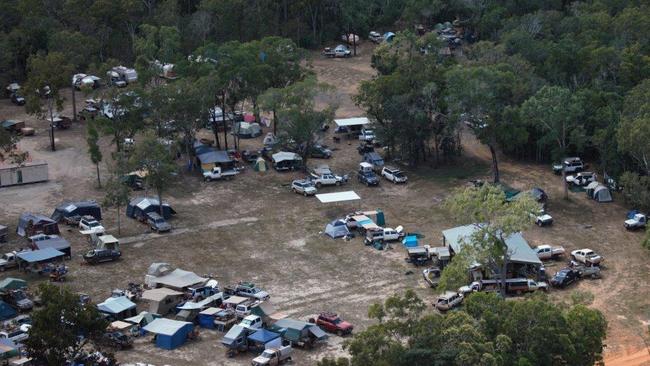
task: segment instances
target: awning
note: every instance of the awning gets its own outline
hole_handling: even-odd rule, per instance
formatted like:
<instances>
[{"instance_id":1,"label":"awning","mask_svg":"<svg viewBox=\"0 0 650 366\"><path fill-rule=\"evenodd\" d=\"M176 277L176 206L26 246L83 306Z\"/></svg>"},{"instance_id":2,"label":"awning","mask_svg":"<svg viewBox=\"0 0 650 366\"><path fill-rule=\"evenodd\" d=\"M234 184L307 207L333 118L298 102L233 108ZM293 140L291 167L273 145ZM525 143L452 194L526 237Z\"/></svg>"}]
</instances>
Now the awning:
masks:
<instances>
[{"instance_id":1,"label":"awning","mask_svg":"<svg viewBox=\"0 0 650 366\"><path fill-rule=\"evenodd\" d=\"M365 117L358 117L358 118L336 119L334 120L337 126L341 127L346 126L357 126L364 125L370 123L369 119Z\"/></svg>"},{"instance_id":2,"label":"awning","mask_svg":"<svg viewBox=\"0 0 650 366\"><path fill-rule=\"evenodd\" d=\"M244 333L248 331L247 330L246 328L240 325L235 325L227 332L221 342L226 345L228 346L230 345Z\"/></svg>"},{"instance_id":3,"label":"awning","mask_svg":"<svg viewBox=\"0 0 650 366\"><path fill-rule=\"evenodd\" d=\"M18 253L17 256L20 259L29 263L34 263L53 259L55 258L64 256L64 253L60 251L53 248L47 248L39 250Z\"/></svg>"},{"instance_id":4,"label":"awning","mask_svg":"<svg viewBox=\"0 0 650 366\"><path fill-rule=\"evenodd\" d=\"M321 203L329 203L342 202L354 200L360 200L361 198L353 191L343 191L345 192L340 192L321 194L316 194L316 198L317 197Z\"/></svg>"},{"instance_id":5,"label":"awning","mask_svg":"<svg viewBox=\"0 0 650 366\"><path fill-rule=\"evenodd\" d=\"M191 286L197 284L206 282L207 278L201 277L192 272L187 271L180 269L176 269L169 274L153 279L156 283L170 287L177 288L179 289Z\"/></svg>"},{"instance_id":6,"label":"awning","mask_svg":"<svg viewBox=\"0 0 650 366\"><path fill-rule=\"evenodd\" d=\"M328 336L322 329L317 326L312 326L310 327L309 328L309 332L318 340L323 340L328 338Z\"/></svg>"},{"instance_id":7,"label":"awning","mask_svg":"<svg viewBox=\"0 0 650 366\"><path fill-rule=\"evenodd\" d=\"M239 296L232 296L222 302L225 304L233 305L235 306L240 304L249 300L248 298Z\"/></svg>"},{"instance_id":8,"label":"awning","mask_svg":"<svg viewBox=\"0 0 650 366\"><path fill-rule=\"evenodd\" d=\"M280 334L264 329L259 329L252 334L248 336L248 339L255 342L264 344L269 342L280 337Z\"/></svg>"}]
</instances>

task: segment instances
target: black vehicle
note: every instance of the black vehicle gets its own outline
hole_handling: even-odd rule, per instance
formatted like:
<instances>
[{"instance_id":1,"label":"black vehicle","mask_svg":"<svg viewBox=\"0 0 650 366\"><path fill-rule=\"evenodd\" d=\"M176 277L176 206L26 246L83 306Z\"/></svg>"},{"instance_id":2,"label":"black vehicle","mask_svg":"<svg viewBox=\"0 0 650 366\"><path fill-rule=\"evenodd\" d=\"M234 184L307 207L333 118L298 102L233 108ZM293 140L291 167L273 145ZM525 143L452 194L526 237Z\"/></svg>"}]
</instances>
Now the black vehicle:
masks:
<instances>
[{"instance_id":1,"label":"black vehicle","mask_svg":"<svg viewBox=\"0 0 650 366\"><path fill-rule=\"evenodd\" d=\"M107 346L113 348L120 349L130 348L133 343L131 338L127 335L118 331L114 331L116 332L111 332L105 333L102 339L102 343Z\"/></svg>"},{"instance_id":2,"label":"black vehicle","mask_svg":"<svg viewBox=\"0 0 650 366\"><path fill-rule=\"evenodd\" d=\"M316 145L312 147L310 155L313 158L321 158L328 159L332 157L332 151L326 147L321 145Z\"/></svg>"},{"instance_id":3,"label":"black vehicle","mask_svg":"<svg viewBox=\"0 0 650 366\"><path fill-rule=\"evenodd\" d=\"M150 212L146 214L147 222L152 231L159 232L157 233L164 232L169 232L172 228L170 224L162 217L158 213L154 212Z\"/></svg>"},{"instance_id":4,"label":"black vehicle","mask_svg":"<svg viewBox=\"0 0 650 366\"><path fill-rule=\"evenodd\" d=\"M374 147L372 143L364 142L362 142L357 148L358 153L361 155L363 155L370 152L374 152Z\"/></svg>"},{"instance_id":5,"label":"black vehicle","mask_svg":"<svg viewBox=\"0 0 650 366\"><path fill-rule=\"evenodd\" d=\"M105 249L93 249L86 253L83 257L86 262L90 264L95 264L112 261L118 260L121 256L121 252L119 250Z\"/></svg>"},{"instance_id":6,"label":"black vehicle","mask_svg":"<svg viewBox=\"0 0 650 366\"><path fill-rule=\"evenodd\" d=\"M552 286L557 287L564 288L575 282L579 279L579 272L575 270L568 268L564 268L556 273L550 281Z\"/></svg>"},{"instance_id":7,"label":"black vehicle","mask_svg":"<svg viewBox=\"0 0 650 366\"><path fill-rule=\"evenodd\" d=\"M358 181L363 184L367 186L375 186L379 185L379 179L375 173L371 171L359 171L357 174Z\"/></svg>"},{"instance_id":8,"label":"black vehicle","mask_svg":"<svg viewBox=\"0 0 650 366\"><path fill-rule=\"evenodd\" d=\"M16 105L21 106L25 105L26 101L24 97L19 94L15 92L13 93L12 93L10 98L12 103Z\"/></svg>"},{"instance_id":9,"label":"black vehicle","mask_svg":"<svg viewBox=\"0 0 650 366\"><path fill-rule=\"evenodd\" d=\"M254 151L244 150L241 154L243 160L249 163L255 163L259 157L260 155L259 153Z\"/></svg>"}]
</instances>

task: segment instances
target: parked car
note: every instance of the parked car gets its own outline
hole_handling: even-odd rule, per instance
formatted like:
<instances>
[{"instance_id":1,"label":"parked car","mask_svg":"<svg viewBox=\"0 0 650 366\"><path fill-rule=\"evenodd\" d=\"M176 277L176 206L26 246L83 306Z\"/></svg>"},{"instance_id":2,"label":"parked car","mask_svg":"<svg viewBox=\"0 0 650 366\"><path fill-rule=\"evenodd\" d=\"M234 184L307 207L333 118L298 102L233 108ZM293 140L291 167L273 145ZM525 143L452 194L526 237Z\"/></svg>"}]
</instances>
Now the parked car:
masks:
<instances>
[{"instance_id":1,"label":"parked car","mask_svg":"<svg viewBox=\"0 0 650 366\"><path fill-rule=\"evenodd\" d=\"M18 266L16 254L17 255L18 252L14 251L13 252L9 252L4 254L0 258L0 271L4 271L8 269L14 268Z\"/></svg>"},{"instance_id":2,"label":"parked car","mask_svg":"<svg viewBox=\"0 0 650 366\"><path fill-rule=\"evenodd\" d=\"M372 30L369 34L368 39L372 41L374 43L380 43L383 41L383 37L382 36L379 32L373 31Z\"/></svg>"},{"instance_id":3,"label":"parked car","mask_svg":"<svg viewBox=\"0 0 650 366\"><path fill-rule=\"evenodd\" d=\"M286 361L291 361L292 348L290 344L286 346L281 346L278 348L268 348L263 351L261 355L257 357L252 360L252 366L274 366L279 365Z\"/></svg>"},{"instance_id":4,"label":"parked car","mask_svg":"<svg viewBox=\"0 0 650 366\"><path fill-rule=\"evenodd\" d=\"M627 230L634 230L638 229L645 228L647 224L647 216L644 214L640 213L636 213L633 218L626 220L625 219L624 225Z\"/></svg>"},{"instance_id":5,"label":"parked car","mask_svg":"<svg viewBox=\"0 0 650 366\"><path fill-rule=\"evenodd\" d=\"M553 217L549 214L543 209L541 209L537 212L533 213L531 213L531 215L535 220L535 224L541 227L545 226L549 226L553 224Z\"/></svg>"},{"instance_id":6,"label":"parked car","mask_svg":"<svg viewBox=\"0 0 650 366\"><path fill-rule=\"evenodd\" d=\"M594 279L601 278L601 268L598 266L586 266L581 264L573 263L572 262L571 268L576 271L577 271L580 278L590 278Z\"/></svg>"},{"instance_id":7,"label":"parked car","mask_svg":"<svg viewBox=\"0 0 650 366\"><path fill-rule=\"evenodd\" d=\"M603 259L600 255L596 254L593 250L589 249L581 249L579 250L575 250L571 252L571 256L573 259L586 265L597 265L601 263Z\"/></svg>"},{"instance_id":8,"label":"parked car","mask_svg":"<svg viewBox=\"0 0 650 366\"><path fill-rule=\"evenodd\" d=\"M314 323L320 327L324 330L331 333L335 333L340 336L351 334L354 328L352 324L346 321L341 320L341 318L335 313L324 312L320 314L314 319L309 319L309 323Z\"/></svg>"},{"instance_id":9,"label":"parked car","mask_svg":"<svg viewBox=\"0 0 650 366\"><path fill-rule=\"evenodd\" d=\"M342 45L337 45L335 48L327 47L323 49L322 54L323 56L333 58L347 58L351 56L351 52L347 46L340 44Z\"/></svg>"},{"instance_id":10,"label":"parked car","mask_svg":"<svg viewBox=\"0 0 650 366\"><path fill-rule=\"evenodd\" d=\"M566 173L575 173L584 170L584 165L582 161L579 157L569 157L564 159L562 163L553 165L553 170L557 175L562 174L563 167Z\"/></svg>"},{"instance_id":11,"label":"parked car","mask_svg":"<svg viewBox=\"0 0 650 366\"><path fill-rule=\"evenodd\" d=\"M366 142L361 142L357 148L357 150L360 155L364 155L366 153L370 152L374 152L374 147L372 143L365 141Z\"/></svg>"},{"instance_id":12,"label":"parked car","mask_svg":"<svg viewBox=\"0 0 650 366\"><path fill-rule=\"evenodd\" d=\"M383 167L381 171L381 175L389 181L390 181L396 184L399 183L407 183L408 178L400 170L392 167Z\"/></svg>"},{"instance_id":13,"label":"parked car","mask_svg":"<svg viewBox=\"0 0 650 366\"><path fill-rule=\"evenodd\" d=\"M446 311L450 310L455 307L459 306L463 302L464 296L456 292L447 291L443 294L437 297L436 301L434 304L435 308L441 311Z\"/></svg>"},{"instance_id":14,"label":"parked car","mask_svg":"<svg viewBox=\"0 0 650 366\"><path fill-rule=\"evenodd\" d=\"M539 259L543 260L550 259L555 259L559 257L564 256L566 250L561 246L540 245L535 248L534 249Z\"/></svg>"},{"instance_id":15,"label":"parked car","mask_svg":"<svg viewBox=\"0 0 650 366\"><path fill-rule=\"evenodd\" d=\"M324 186L336 185L337 186L347 182L348 178L347 175L341 176L336 175L332 173L326 173L318 174L311 172L310 175L310 179L317 188Z\"/></svg>"},{"instance_id":16,"label":"parked car","mask_svg":"<svg viewBox=\"0 0 650 366\"><path fill-rule=\"evenodd\" d=\"M17 344L29 338L28 332L26 332L23 330L19 328L17 328L17 329L5 331L5 330L0 331L0 339L2 339L9 340L16 344Z\"/></svg>"},{"instance_id":17,"label":"parked car","mask_svg":"<svg viewBox=\"0 0 650 366\"><path fill-rule=\"evenodd\" d=\"M548 285L544 282L537 282L533 280L525 278L512 278L506 280L506 292L509 293L520 294L528 292L533 292L539 290L545 291L548 290Z\"/></svg>"},{"instance_id":18,"label":"parked car","mask_svg":"<svg viewBox=\"0 0 650 366\"><path fill-rule=\"evenodd\" d=\"M209 182L215 180L220 180L222 179L229 180L239 173L235 170L230 170L224 171L219 167L214 167L209 171L204 171L203 173L204 181Z\"/></svg>"},{"instance_id":19,"label":"parked car","mask_svg":"<svg viewBox=\"0 0 650 366\"><path fill-rule=\"evenodd\" d=\"M367 230L366 235L364 241L365 244L369 245L377 241L394 241L398 240L404 236L403 230L403 226L399 226L395 229L389 228L381 228L374 230Z\"/></svg>"},{"instance_id":20,"label":"parked car","mask_svg":"<svg viewBox=\"0 0 650 366\"><path fill-rule=\"evenodd\" d=\"M305 180L294 180L292 183L291 188L293 192L307 196L314 195L317 193L317 189L312 181L304 179Z\"/></svg>"},{"instance_id":21,"label":"parked car","mask_svg":"<svg viewBox=\"0 0 650 366\"><path fill-rule=\"evenodd\" d=\"M552 286L557 287L564 288L575 282L579 279L579 272L570 268L565 268L555 273L550 282Z\"/></svg>"},{"instance_id":22,"label":"parked car","mask_svg":"<svg viewBox=\"0 0 650 366\"><path fill-rule=\"evenodd\" d=\"M254 315L248 315L238 324L242 326L243 327L249 329L258 329L262 328L263 324L262 319L260 316Z\"/></svg>"},{"instance_id":23,"label":"parked car","mask_svg":"<svg viewBox=\"0 0 650 366\"><path fill-rule=\"evenodd\" d=\"M227 294L235 295L252 298L263 301L267 300L271 297L267 292L260 289L261 288L256 287L254 283L246 282L241 282L234 286L228 286L224 289Z\"/></svg>"},{"instance_id":24,"label":"parked car","mask_svg":"<svg viewBox=\"0 0 650 366\"><path fill-rule=\"evenodd\" d=\"M375 139L375 135L374 130L366 128L362 128L358 137L361 141L371 142Z\"/></svg>"},{"instance_id":25,"label":"parked car","mask_svg":"<svg viewBox=\"0 0 650 366\"><path fill-rule=\"evenodd\" d=\"M104 228L99 221L97 221L93 216L85 215L87 216L82 216L79 222L79 228L83 231L91 231L96 233L100 233L105 231Z\"/></svg>"},{"instance_id":26,"label":"parked car","mask_svg":"<svg viewBox=\"0 0 650 366\"><path fill-rule=\"evenodd\" d=\"M15 308L22 312L31 310L34 306L34 302L30 299L25 291L21 289L17 289L15 290L10 290L3 296L3 300L5 301Z\"/></svg>"},{"instance_id":27,"label":"parked car","mask_svg":"<svg viewBox=\"0 0 650 366\"><path fill-rule=\"evenodd\" d=\"M147 223L152 231L160 233L163 232L167 232L171 231L172 227L162 216L156 212L148 212L146 215Z\"/></svg>"},{"instance_id":28,"label":"parked car","mask_svg":"<svg viewBox=\"0 0 650 366\"><path fill-rule=\"evenodd\" d=\"M24 97L18 92L15 92L11 93L10 99L12 103L18 106L22 106L26 104L26 101Z\"/></svg>"},{"instance_id":29,"label":"parked car","mask_svg":"<svg viewBox=\"0 0 650 366\"><path fill-rule=\"evenodd\" d=\"M321 145L316 145L312 147L310 155L313 158L321 158L328 159L332 157L332 151L328 148L325 147Z\"/></svg>"},{"instance_id":30,"label":"parked car","mask_svg":"<svg viewBox=\"0 0 650 366\"><path fill-rule=\"evenodd\" d=\"M597 174L593 172L581 172L574 175L570 175L565 178L567 183L577 186L585 186L592 182L597 181Z\"/></svg>"},{"instance_id":31,"label":"parked car","mask_svg":"<svg viewBox=\"0 0 650 366\"><path fill-rule=\"evenodd\" d=\"M101 343L108 347L117 349L121 350L122 349L130 348L133 344L132 338L125 334L119 331L112 332L108 332L104 334L101 340Z\"/></svg>"},{"instance_id":32,"label":"parked car","mask_svg":"<svg viewBox=\"0 0 650 366\"><path fill-rule=\"evenodd\" d=\"M383 159L378 153L374 152L371 152L364 154L364 159L363 161L369 164L371 164L372 168L375 172L381 172L384 167L384 161Z\"/></svg>"},{"instance_id":33,"label":"parked car","mask_svg":"<svg viewBox=\"0 0 650 366\"><path fill-rule=\"evenodd\" d=\"M357 174L358 181L363 184L367 186L378 186L379 184L379 180L376 174L371 170L360 170Z\"/></svg>"},{"instance_id":34,"label":"parked car","mask_svg":"<svg viewBox=\"0 0 650 366\"><path fill-rule=\"evenodd\" d=\"M118 260L121 256L121 252L119 250L105 249L93 249L84 254L83 258L87 263L91 264L95 264L112 261Z\"/></svg>"}]
</instances>

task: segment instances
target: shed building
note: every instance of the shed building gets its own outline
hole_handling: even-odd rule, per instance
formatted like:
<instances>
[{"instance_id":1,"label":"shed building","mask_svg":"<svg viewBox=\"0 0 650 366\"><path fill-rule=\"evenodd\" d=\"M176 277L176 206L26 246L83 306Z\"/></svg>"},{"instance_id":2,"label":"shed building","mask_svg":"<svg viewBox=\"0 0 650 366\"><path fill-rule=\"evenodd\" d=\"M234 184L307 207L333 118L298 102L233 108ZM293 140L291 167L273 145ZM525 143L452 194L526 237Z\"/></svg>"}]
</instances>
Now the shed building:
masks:
<instances>
[{"instance_id":1,"label":"shed building","mask_svg":"<svg viewBox=\"0 0 650 366\"><path fill-rule=\"evenodd\" d=\"M171 350L175 349L183 345L188 338L188 336L193 330L193 324L189 322L178 321L164 318L157 318L143 328L146 331L156 335L155 341L157 347L164 349Z\"/></svg>"}]
</instances>

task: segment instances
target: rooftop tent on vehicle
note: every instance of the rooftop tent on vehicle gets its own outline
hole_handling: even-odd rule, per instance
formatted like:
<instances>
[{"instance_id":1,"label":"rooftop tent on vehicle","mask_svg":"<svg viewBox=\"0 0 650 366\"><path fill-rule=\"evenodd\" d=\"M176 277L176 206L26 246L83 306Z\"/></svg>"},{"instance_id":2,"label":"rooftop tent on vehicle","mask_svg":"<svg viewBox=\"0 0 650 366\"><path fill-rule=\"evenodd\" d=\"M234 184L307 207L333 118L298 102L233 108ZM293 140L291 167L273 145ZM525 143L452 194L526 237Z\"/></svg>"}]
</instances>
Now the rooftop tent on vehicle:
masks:
<instances>
[{"instance_id":1,"label":"rooftop tent on vehicle","mask_svg":"<svg viewBox=\"0 0 650 366\"><path fill-rule=\"evenodd\" d=\"M261 157L258 157L253 166L254 171L261 172L266 172L268 169L267 163L265 159Z\"/></svg>"},{"instance_id":2,"label":"rooftop tent on vehicle","mask_svg":"<svg viewBox=\"0 0 650 366\"><path fill-rule=\"evenodd\" d=\"M101 208L97 202L93 200L87 200L89 201L66 202L56 207L51 217L54 221L61 221L63 218L77 215L82 216L88 215L92 216L97 220L102 220Z\"/></svg>"},{"instance_id":3,"label":"rooftop tent on vehicle","mask_svg":"<svg viewBox=\"0 0 650 366\"><path fill-rule=\"evenodd\" d=\"M38 214L28 213L29 212L21 214L17 228L17 234L24 237L33 235L39 232L50 235L51 234L58 234L60 233L57 222L46 216Z\"/></svg>"},{"instance_id":4,"label":"rooftop tent on vehicle","mask_svg":"<svg viewBox=\"0 0 650 366\"><path fill-rule=\"evenodd\" d=\"M160 212L160 206L158 201L156 198L142 197L136 197L129 202L126 209L126 216L137 219L145 217L146 213L151 212ZM168 220L172 215L176 213L169 204L163 202L163 217Z\"/></svg>"},{"instance_id":5,"label":"rooftop tent on vehicle","mask_svg":"<svg viewBox=\"0 0 650 366\"><path fill-rule=\"evenodd\" d=\"M10 319L16 316L17 314L16 310L11 307L10 305L5 302L1 300L0 301L0 320L5 320Z\"/></svg>"},{"instance_id":6,"label":"rooftop tent on vehicle","mask_svg":"<svg viewBox=\"0 0 650 366\"><path fill-rule=\"evenodd\" d=\"M606 187L601 185L597 187L596 187L593 192L593 199L600 203L612 202L613 200L610 190Z\"/></svg>"},{"instance_id":7,"label":"rooftop tent on vehicle","mask_svg":"<svg viewBox=\"0 0 650 366\"><path fill-rule=\"evenodd\" d=\"M329 236L334 239L347 236L350 233L344 220L336 219L338 220L334 220L327 225L325 229L325 234Z\"/></svg>"}]
</instances>

